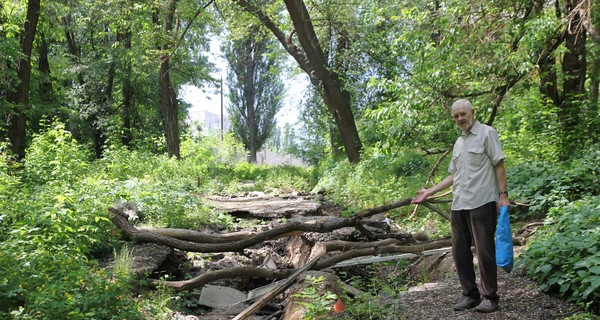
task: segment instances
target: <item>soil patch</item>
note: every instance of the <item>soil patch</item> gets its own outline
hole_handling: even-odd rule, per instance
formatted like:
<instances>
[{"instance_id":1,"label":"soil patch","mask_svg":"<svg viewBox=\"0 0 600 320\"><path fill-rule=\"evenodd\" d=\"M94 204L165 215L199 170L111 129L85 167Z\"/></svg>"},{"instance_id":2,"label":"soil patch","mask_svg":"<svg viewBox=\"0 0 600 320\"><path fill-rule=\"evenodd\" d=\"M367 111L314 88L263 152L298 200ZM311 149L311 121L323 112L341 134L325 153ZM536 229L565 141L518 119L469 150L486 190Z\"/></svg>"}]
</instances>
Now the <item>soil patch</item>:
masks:
<instances>
[{"instance_id":1,"label":"soil patch","mask_svg":"<svg viewBox=\"0 0 600 320\"><path fill-rule=\"evenodd\" d=\"M523 268L519 268L508 274L502 269L498 268L498 282L500 299L499 304L499 310L490 314L479 313L474 310L454 311L451 307L461 299L461 289L454 268L451 263L452 258L449 254L447 260L440 265L446 265L446 270L436 269L441 278L436 281L412 288L400 295L401 310L398 318L407 320L428 319L488 319L509 320L516 319L544 320L563 319L577 312L582 311L580 307L554 296L540 292L537 285L526 277ZM520 248L516 247L514 251L518 252Z\"/></svg>"}]
</instances>

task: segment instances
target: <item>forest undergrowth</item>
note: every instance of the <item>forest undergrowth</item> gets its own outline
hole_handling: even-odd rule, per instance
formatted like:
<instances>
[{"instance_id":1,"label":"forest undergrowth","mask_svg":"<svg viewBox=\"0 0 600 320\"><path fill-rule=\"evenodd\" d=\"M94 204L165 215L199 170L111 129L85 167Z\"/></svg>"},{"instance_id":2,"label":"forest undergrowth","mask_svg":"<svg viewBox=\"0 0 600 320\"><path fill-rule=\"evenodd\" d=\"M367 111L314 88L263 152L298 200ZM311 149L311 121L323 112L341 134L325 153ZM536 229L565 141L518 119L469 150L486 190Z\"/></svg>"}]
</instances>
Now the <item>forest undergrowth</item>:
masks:
<instances>
[{"instance_id":1,"label":"forest undergrowth","mask_svg":"<svg viewBox=\"0 0 600 320\"><path fill-rule=\"evenodd\" d=\"M121 268L107 269L100 267L98 259L107 255L119 255L124 244L108 217L107 208L117 203L128 202L135 204L150 226L199 229L213 224L226 229L235 223L231 216L215 212L199 200L198 195L243 193L243 181L254 181L252 189L275 193L288 190L323 193L327 199L340 207L343 215L350 216L359 210L412 196L429 178L431 167L436 160L409 150L393 155L367 150L360 164L350 164L346 161L325 161L310 168L246 164L242 160L245 156L241 147L228 136L223 142L216 136L190 136L183 140L180 160L114 145L106 148L101 159L94 160L88 146L80 145L61 124L56 124L35 136L25 159L19 163L13 160L5 146L1 146L0 177L0 299L0 317L12 319L99 319L134 318L161 319L175 310L185 309L184 298L163 288L156 290L140 290L146 284ZM528 276L544 290L581 305L583 311L571 319L583 319L597 311L600 298L600 189L599 177L600 146L595 146L561 163L523 162L508 167L508 175L512 199L528 205L515 207L511 217L514 228L532 220L543 220L546 224L536 231L518 263L523 265ZM409 232L428 231L432 238L448 236L449 224L433 214L407 206L390 212L387 217ZM407 288L399 284L385 289L396 292ZM379 294L368 289L374 282L364 283L367 292ZM433 175L434 180L444 173Z\"/></svg>"}]
</instances>

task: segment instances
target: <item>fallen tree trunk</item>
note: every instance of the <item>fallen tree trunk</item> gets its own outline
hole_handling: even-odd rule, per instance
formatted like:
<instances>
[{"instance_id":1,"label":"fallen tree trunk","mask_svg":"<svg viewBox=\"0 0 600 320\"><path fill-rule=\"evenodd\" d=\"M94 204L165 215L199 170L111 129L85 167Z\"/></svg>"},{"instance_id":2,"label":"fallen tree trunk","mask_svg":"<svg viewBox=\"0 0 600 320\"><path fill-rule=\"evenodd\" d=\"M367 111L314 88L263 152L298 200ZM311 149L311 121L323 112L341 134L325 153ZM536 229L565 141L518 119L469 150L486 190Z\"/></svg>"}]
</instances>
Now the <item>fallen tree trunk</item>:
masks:
<instances>
[{"instance_id":1,"label":"fallen tree trunk","mask_svg":"<svg viewBox=\"0 0 600 320\"><path fill-rule=\"evenodd\" d=\"M130 224L124 212L119 208L109 207L111 221L123 231L124 235L136 241L143 242L157 243L188 252L212 253L231 252L241 252L263 242L283 237L301 234L306 232L317 233L329 233L338 229L352 227L361 232L365 239L380 241L358 242L344 241L338 240L313 243L308 249L309 259L313 259L319 253L324 252L328 254L321 259L310 269L319 270L331 267L342 261L360 257L397 253L408 253L419 254L423 251L450 245L449 240L444 240L416 245L405 245L417 242L408 234L393 234L387 233L382 236L388 239L380 240L380 236L371 232L367 226L367 218L380 213L411 204L411 198L384 205L363 210L348 218L332 217L321 219L298 221L293 221L259 233L243 232L219 235L205 233L196 231L181 229L149 228L137 228ZM217 280L233 278L256 278L279 279L286 278L298 270L305 263L301 262L293 269L270 269L254 267L238 267L214 271L208 271L190 280L161 282L176 290L191 290ZM433 203L446 201L432 200Z\"/></svg>"},{"instance_id":2,"label":"fallen tree trunk","mask_svg":"<svg viewBox=\"0 0 600 320\"><path fill-rule=\"evenodd\" d=\"M208 271L192 279L181 281L171 281L149 280L154 284L160 283L177 291L190 290L196 289L216 280L232 278L247 278L256 277L270 279L280 279L287 278L299 269L274 269L276 270L256 267L239 267L228 269L213 271ZM371 256L386 253L412 253L419 254L424 251L451 245L450 239L446 239L418 245L403 246L391 244L380 246L373 246L365 248L355 249L327 257L322 258L309 270L322 270L333 266L339 262L358 257L365 256ZM329 249L325 242L321 245L325 250L330 249L339 249L340 243L334 241Z\"/></svg>"},{"instance_id":3,"label":"fallen tree trunk","mask_svg":"<svg viewBox=\"0 0 600 320\"><path fill-rule=\"evenodd\" d=\"M225 243L199 243L191 241L186 241L136 228L129 223L119 210L109 207L111 221L122 230L125 235L136 241L158 243L185 251L192 252L210 253L219 252L239 252L245 249L268 240L272 240L285 235L300 231L305 232L311 232L324 233L346 227L354 226L357 222L357 218L339 218L334 221L310 223L293 222L268 230L246 239Z\"/></svg>"},{"instance_id":4,"label":"fallen tree trunk","mask_svg":"<svg viewBox=\"0 0 600 320\"><path fill-rule=\"evenodd\" d=\"M110 213L109 217L114 224L123 231L126 236L136 241L158 243L185 251L192 252L210 253L219 252L239 252L245 249L268 240L273 240L285 236L295 235L301 232L327 233L339 229L347 227L354 227L358 230L365 230L361 226L361 219L411 203L404 200L403 204L398 203L387 206L378 207L362 212L350 218L333 218L321 221L318 220L310 222L291 222L251 236L235 241L215 243L199 243L194 241L178 239L172 236L182 236L182 232L167 231L163 229L160 233L154 232L150 229L139 229L130 224L126 217L121 210L111 207L108 209ZM405 238L408 236L402 234L397 236L399 238ZM186 239L190 239L189 234L184 234ZM387 236L394 237L392 234Z\"/></svg>"},{"instance_id":5,"label":"fallen tree trunk","mask_svg":"<svg viewBox=\"0 0 600 320\"><path fill-rule=\"evenodd\" d=\"M200 232L187 229L167 228L141 227L137 229L140 231L153 233L181 240L203 243L218 243L239 241L244 240L256 235L256 232L244 231L235 232L223 234Z\"/></svg>"}]
</instances>

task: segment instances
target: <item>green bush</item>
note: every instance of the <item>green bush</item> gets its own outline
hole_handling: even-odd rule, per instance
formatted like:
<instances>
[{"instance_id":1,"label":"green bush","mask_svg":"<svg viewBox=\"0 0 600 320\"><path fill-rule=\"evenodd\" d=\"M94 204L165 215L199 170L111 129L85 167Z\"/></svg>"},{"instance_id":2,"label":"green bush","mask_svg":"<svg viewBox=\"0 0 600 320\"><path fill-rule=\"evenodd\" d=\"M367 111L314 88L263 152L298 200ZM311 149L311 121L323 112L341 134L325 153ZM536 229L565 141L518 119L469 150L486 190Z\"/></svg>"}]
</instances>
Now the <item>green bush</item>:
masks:
<instances>
[{"instance_id":1,"label":"green bush","mask_svg":"<svg viewBox=\"0 0 600 320\"><path fill-rule=\"evenodd\" d=\"M42 184L53 181L60 181L63 183L71 183L77 180L87 172L89 163L92 155L89 149L79 144L65 128L64 124L55 121L51 127L47 127L42 133L34 135L31 145L28 149L24 161L23 159L24 171L23 175L27 181L33 184Z\"/></svg>"},{"instance_id":2,"label":"green bush","mask_svg":"<svg viewBox=\"0 0 600 320\"><path fill-rule=\"evenodd\" d=\"M534 238L522 255L522 259L519 263L524 264L529 275L540 283L541 289L545 291L556 290L564 297L580 303L595 302L600 301L600 196L582 198L563 207L555 207L551 209L544 227L535 231Z\"/></svg>"},{"instance_id":3,"label":"green bush","mask_svg":"<svg viewBox=\"0 0 600 320\"><path fill-rule=\"evenodd\" d=\"M396 156L396 160L392 162L392 165L395 175L404 177L411 176L418 174L423 173L429 168L429 163L425 157L421 154L415 151L403 151Z\"/></svg>"},{"instance_id":4,"label":"green bush","mask_svg":"<svg viewBox=\"0 0 600 320\"><path fill-rule=\"evenodd\" d=\"M574 156L571 160L563 163L541 162L539 161L521 164L508 168L507 174L512 199L529 204L528 208L518 207L513 208L512 216L518 220L541 217L545 216L550 208L564 205L588 195L600 195L600 166L600 145L596 145L582 154Z\"/></svg>"},{"instance_id":5,"label":"green bush","mask_svg":"<svg viewBox=\"0 0 600 320\"><path fill-rule=\"evenodd\" d=\"M333 202L359 210L380 205L404 198L413 196L415 191L426 181L426 177L422 174L425 167L423 159L419 160L414 153L408 152L399 153L400 157L395 158L391 155L384 154L376 150L365 150L360 163L351 165L348 161L330 162L323 162L318 169L321 175L320 179L316 186L314 191L324 191Z\"/></svg>"},{"instance_id":6,"label":"green bush","mask_svg":"<svg viewBox=\"0 0 600 320\"><path fill-rule=\"evenodd\" d=\"M106 272L80 254L72 251L66 246L54 246L50 248L34 248L20 241L9 241L0 244L0 300L4 301L0 308L0 317L18 319L132 319L139 318L137 303L131 296L128 279L122 279ZM18 252L16 246L21 247ZM41 243L37 241L33 245Z\"/></svg>"}]
</instances>

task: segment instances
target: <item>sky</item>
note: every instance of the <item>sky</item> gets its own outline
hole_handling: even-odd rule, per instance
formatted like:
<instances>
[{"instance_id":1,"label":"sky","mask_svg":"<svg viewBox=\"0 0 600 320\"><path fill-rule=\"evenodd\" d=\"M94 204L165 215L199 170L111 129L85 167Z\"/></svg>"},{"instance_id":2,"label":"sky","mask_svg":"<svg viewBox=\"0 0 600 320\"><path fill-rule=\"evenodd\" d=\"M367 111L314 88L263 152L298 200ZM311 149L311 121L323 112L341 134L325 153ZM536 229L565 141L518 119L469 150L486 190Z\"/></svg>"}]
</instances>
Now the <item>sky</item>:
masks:
<instances>
[{"instance_id":1,"label":"sky","mask_svg":"<svg viewBox=\"0 0 600 320\"><path fill-rule=\"evenodd\" d=\"M201 88L191 85L183 85L179 93L181 99L191 105L189 111L188 121L200 120L204 121L204 112L207 111L216 115L221 115L221 98L220 91L215 87L210 87L206 86ZM286 90L286 95L284 99L282 108L276 116L279 127L283 127L286 123L294 124L297 123L299 115L299 105L301 104L304 93L309 83L307 75L301 74L285 80ZM224 88L223 103L223 111L227 118L227 106L228 102L227 95L227 88ZM217 73L212 76L220 79L220 73ZM223 75L226 70L222 69Z\"/></svg>"}]
</instances>

